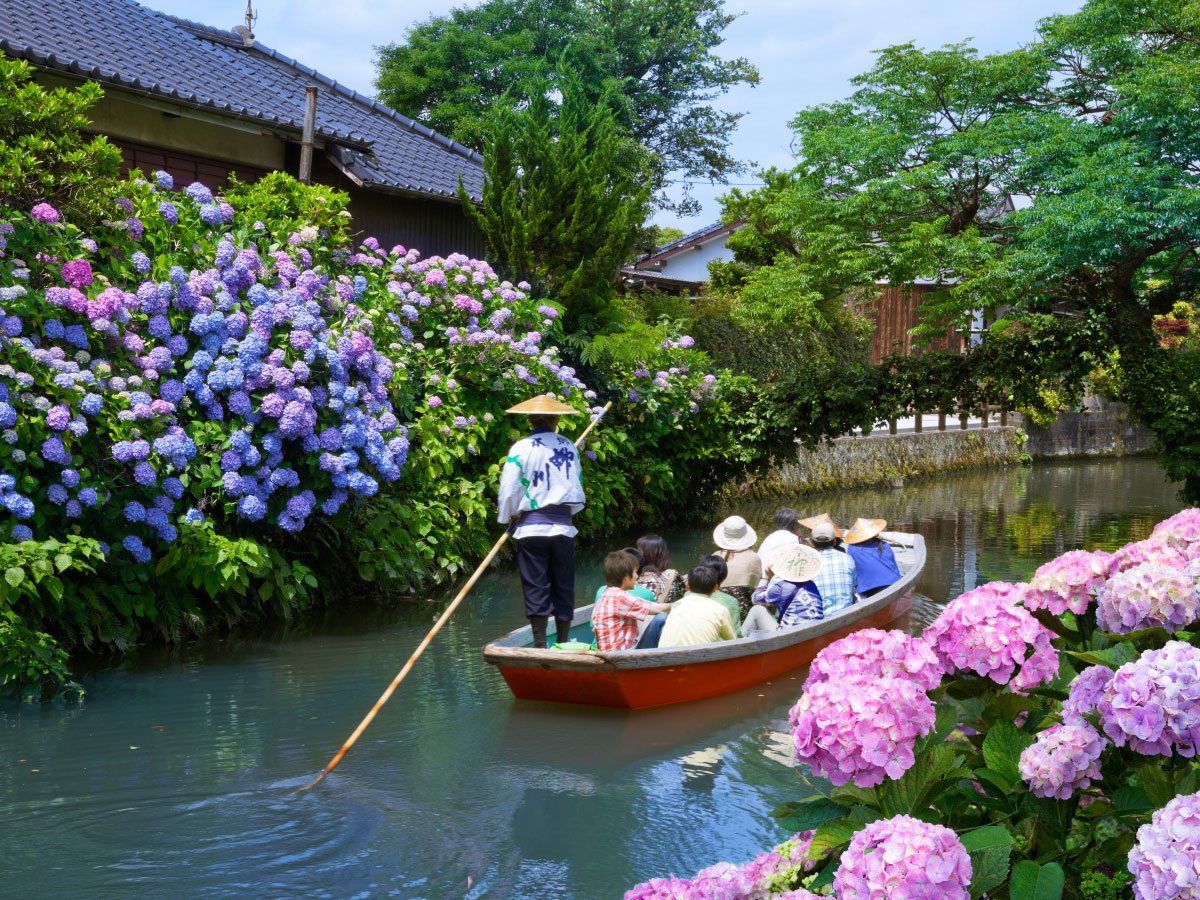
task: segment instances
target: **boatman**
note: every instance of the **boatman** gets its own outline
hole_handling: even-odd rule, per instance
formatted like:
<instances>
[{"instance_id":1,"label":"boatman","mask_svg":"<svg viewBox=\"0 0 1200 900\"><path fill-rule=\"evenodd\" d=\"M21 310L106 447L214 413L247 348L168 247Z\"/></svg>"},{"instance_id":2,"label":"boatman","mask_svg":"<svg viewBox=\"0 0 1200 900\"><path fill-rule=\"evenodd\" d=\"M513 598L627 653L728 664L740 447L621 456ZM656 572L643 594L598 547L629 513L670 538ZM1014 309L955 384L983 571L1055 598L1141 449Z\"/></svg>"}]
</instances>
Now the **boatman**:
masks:
<instances>
[{"instance_id":1,"label":"boatman","mask_svg":"<svg viewBox=\"0 0 1200 900\"><path fill-rule=\"evenodd\" d=\"M571 440L556 433L559 416L578 414L577 410L545 394L507 409L509 414L530 416L531 433L510 448L500 480L498 522L509 525L517 546L517 559L524 595L525 613L531 624L535 647L546 648L548 619L554 615L558 643L567 642L574 613L574 539L577 533L571 518L585 506L579 455Z\"/></svg>"}]
</instances>

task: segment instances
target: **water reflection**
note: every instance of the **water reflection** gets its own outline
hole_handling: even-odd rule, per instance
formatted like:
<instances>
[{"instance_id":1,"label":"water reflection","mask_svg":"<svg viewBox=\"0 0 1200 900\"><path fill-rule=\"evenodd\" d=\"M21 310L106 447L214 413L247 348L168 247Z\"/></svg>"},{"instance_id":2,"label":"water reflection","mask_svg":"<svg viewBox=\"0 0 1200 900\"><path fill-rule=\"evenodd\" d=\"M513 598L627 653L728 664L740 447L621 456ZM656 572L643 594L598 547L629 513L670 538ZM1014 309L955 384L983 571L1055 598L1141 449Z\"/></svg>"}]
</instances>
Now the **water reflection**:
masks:
<instances>
[{"instance_id":1,"label":"water reflection","mask_svg":"<svg viewBox=\"0 0 1200 900\"><path fill-rule=\"evenodd\" d=\"M501 679L479 657L482 643L522 622L515 574L505 569L487 576L341 768L310 796L290 793L324 764L434 620L446 599L347 612L168 652L147 650L87 677L88 704L77 708L0 707L0 848L6 890L16 896L247 895L338 897L604 898L656 873L691 873L716 859L744 859L781 837L764 813L799 792L785 719L803 680L798 672L773 683L687 705L631 713L513 702ZM1174 489L1148 459L1006 469L928 479L898 490L862 491L793 501L805 514L828 510L839 522L870 514L926 535L930 559L907 627L922 628L949 597L989 579L1022 579L1047 557L1076 546L1109 548L1141 535L1177 508ZM680 568L711 548L711 522L666 532ZM593 594L605 545L582 552L581 601ZM740 511L763 528L780 501Z\"/></svg>"}]
</instances>

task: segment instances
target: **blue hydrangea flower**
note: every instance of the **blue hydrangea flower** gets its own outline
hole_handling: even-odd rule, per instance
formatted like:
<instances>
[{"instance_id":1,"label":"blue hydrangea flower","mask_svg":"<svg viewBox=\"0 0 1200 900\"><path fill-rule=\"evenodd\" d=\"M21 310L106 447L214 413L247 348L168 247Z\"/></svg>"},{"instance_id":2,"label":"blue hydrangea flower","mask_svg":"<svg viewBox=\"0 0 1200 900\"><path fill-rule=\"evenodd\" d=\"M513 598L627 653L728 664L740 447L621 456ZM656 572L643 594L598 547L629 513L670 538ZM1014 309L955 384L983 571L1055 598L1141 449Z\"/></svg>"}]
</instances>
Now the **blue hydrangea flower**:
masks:
<instances>
[{"instance_id":1,"label":"blue hydrangea flower","mask_svg":"<svg viewBox=\"0 0 1200 900\"><path fill-rule=\"evenodd\" d=\"M11 532L11 539L15 542L20 542L32 540L33 536L32 530L28 526L21 524L13 525Z\"/></svg>"},{"instance_id":2,"label":"blue hydrangea flower","mask_svg":"<svg viewBox=\"0 0 1200 900\"><path fill-rule=\"evenodd\" d=\"M123 512L125 519L130 522L141 522L145 520L146 515L146 511L144 507L141 503L134 501L126 502Z\"/></svg>"}]
</instances>

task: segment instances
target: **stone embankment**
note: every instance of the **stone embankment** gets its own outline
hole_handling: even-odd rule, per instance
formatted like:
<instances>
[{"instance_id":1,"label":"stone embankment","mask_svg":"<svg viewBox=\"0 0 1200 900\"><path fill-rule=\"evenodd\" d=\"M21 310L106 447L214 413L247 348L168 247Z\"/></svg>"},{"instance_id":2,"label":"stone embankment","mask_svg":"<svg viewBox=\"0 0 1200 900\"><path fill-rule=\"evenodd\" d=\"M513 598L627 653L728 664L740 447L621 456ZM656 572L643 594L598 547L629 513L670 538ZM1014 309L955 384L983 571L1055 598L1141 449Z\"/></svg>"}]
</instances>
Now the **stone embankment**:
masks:
<instances>
[{"instance_id":1,"label":"stone embankment","mask_svg":"<svg viewBox=\"0 0 1200 900\"><path fill-rule=\"evenodd\" d=\"M866 436L849 436L823 443L814 451L798 448L795 459L777 464L771 470L729 487L721 499L737 500L892 484L900 487L905 479L945 472L1019 464L1028 459L1130 455L1150 452L1154 437L1133 419L1125 408L1117 404L1105 404L1082 412L1064 414L1051 426L1045 428L1024 422L1014 414L1015 425L925 431L894 434L879 432Z\"/></svg>"}]
</instances>

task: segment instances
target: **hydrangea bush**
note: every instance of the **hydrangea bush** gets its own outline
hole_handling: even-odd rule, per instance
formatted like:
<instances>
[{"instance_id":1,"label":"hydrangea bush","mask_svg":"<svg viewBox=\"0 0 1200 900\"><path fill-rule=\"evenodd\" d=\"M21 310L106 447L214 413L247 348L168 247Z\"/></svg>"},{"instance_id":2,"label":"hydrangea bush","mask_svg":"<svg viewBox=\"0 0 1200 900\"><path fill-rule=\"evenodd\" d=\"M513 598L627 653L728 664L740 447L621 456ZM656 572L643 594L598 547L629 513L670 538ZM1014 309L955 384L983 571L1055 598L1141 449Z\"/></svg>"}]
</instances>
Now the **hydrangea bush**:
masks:
<instances>
[{"instance_id":1,"label":"hydrangea bush","mask_svg":"<svg viewBox=\"0 0 1200 900\"><path fill-rule=\"evenodd\" d=\"M934 897L1083 898L1200 898L1200 621L1189 567L1200 532L1200 511L1186 510L1154 528L1155 537L1108 552L1073 551L1039 568L1029 584L988 583L949 602L920 638L872 628L831 643L817 657L789 719L807 795L776 810L781 829L813 829L807 852L812 867L776 884L777 897L792 889L836 898ZM683 883L646 896L679 897L710 896Z\"/></svg>"}]
</instances>

